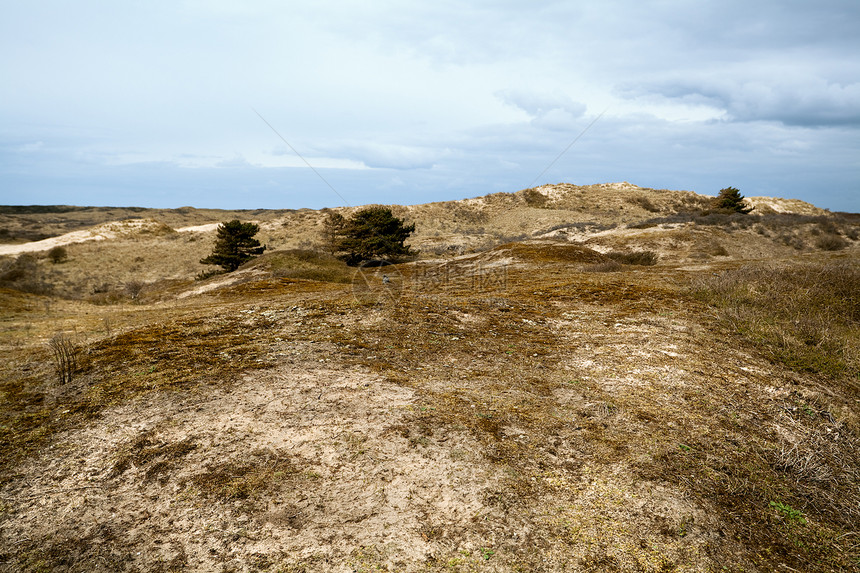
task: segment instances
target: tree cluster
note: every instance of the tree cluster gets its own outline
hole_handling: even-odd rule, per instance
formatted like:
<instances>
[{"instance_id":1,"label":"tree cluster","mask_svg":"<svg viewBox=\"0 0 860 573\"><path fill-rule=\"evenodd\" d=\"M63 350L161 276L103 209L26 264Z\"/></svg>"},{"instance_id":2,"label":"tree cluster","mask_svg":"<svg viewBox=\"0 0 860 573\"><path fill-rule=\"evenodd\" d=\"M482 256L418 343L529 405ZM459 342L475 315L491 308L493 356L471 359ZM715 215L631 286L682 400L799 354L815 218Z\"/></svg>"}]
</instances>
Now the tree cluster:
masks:
<instances>
[{"instance_id":1,"label":"tree cluster","mask_svg":"<svg viewBox=\"0 0 860 573\"><path fill-rule=\"evenodd\" d=\"M356 266L365 261L376 259L398 260L410 257L416 254L405 242L415 229L415 224L407 224L401 219L394 216L390 208L381 206L371 206L358 211L348 218L335 212L329 214L324 224L324 239L329 252L345 261L349 266Z\"/></svg>"}]
</instances>

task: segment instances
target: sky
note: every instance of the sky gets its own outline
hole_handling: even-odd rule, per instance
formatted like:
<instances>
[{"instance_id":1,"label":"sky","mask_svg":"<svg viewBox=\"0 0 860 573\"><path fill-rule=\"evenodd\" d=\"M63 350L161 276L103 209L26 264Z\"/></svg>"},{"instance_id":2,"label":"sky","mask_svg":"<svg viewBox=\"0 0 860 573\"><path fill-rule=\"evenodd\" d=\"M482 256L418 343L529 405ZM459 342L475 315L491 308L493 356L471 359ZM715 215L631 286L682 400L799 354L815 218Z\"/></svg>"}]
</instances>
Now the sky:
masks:
<instances>
[{"instance_id":1,"label":"sky","mask_svg":"<svg viewBox=\"0 0 860 573\"><path fill-rule=\"evenodd\" d=\"M33 0L26 2L4 0L0 22L0 205L47 204L247 209L419 203L465 198L561 182L583 185L624 181L649 188L687 190L711 196L732 185L748 196L797 198L834 211L860 212L860 4L857 0L607 0L597 1L505 0L364 1L204 0Z\"/></svg>"}]
</instances>

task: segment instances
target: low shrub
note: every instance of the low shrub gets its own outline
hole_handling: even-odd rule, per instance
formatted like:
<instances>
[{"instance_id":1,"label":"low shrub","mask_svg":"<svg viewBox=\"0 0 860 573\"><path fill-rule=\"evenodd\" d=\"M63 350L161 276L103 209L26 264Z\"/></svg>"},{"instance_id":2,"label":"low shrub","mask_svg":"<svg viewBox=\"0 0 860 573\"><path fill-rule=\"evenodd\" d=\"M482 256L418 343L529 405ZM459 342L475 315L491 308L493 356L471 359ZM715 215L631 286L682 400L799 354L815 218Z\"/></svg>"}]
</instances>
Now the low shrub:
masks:
<instances>
[{"instance_id":1,"label":"low shrub","mask_svg":"<svg viewBox=\"0 0 860 573\"><path fill-rule=\"evenodd\" d=\"M630 197L625 199L627 203L639 206L647 211L655 213L660 212L661 209L653 204L649 198L644 196L638 196L634 197Z\"/></svg>"},{"instance_id":2,"label":"low shrub","mask_svg":"<svg viewBox=\"0 0 860 573\"><path fill-rule=\"evenodd\" d=\"M132 300L136 300L139 296L145 286L145 283L139 280L130 280L124 284L124 290Z\"/></svg>"},{"instance_id":3,"label":"low shrub","mask_svg":"<svg viewBox=\"0 0 860 573\"><path fill-rule=\"evenodd\" d=\"M0 287L12 289L35 294L48 294L53 290L53 286L46 281L36 256L25 252L14 259L7 259L0 261Z\"/></svg>"},{"instance_id":4,"label":"low shrub","mask_svg":"<svg viewBox=\"0 0 860 573\"><path fill-rule=\"evenodd\" d=\"M721 244L716 243L710 246L708 250L708 254L712 256L729 256L730 254L726 248Z\"/></svg>"},{"instance_id":5,"label":"low shrub","mask_svg":"<svg viewBox=\"0 0 860 573\"><path fill-rule=\"evenodd\" d=\"M528 189L523 192L523 195L528 206L536 208L541 208L545 206L547 202L547 197L537 190L532 188L533 189Z\"/></svg>"},{"instance_id":6,"label":"low shrub","mask_svg":"<svg viewBox=\"0 0 860 573\"><path fill-rule=\"evenodd\" d=\"M829 251L834 251L841 250L847 247L848 242L839 235L834 233L827 233L818 237L815 243L816 247L822 250Z\"/></svg>"},{"instance_id":7,"label":"low shrub","mask_svg":"<svg viewBox=\"0 0 860 573\"><path fill-rule=\"evenodd\" d=\"M643 251L621 252L614 251L607 254L609 258L621 264L649 266L654 265L658 262L659 258L658 254L652 251Z\"/></svg>"},{"instance_id":8,"label":"low shrub","mask_svg":"<svg viewBox=\"0 0 860 573\"><path fill-rule=\"evenodd\" d=\"M818 228L822 233L827 234L839 234L839 229L833 220L829 219L825 219L818 224Z\"/></svg>"}]
</instances>

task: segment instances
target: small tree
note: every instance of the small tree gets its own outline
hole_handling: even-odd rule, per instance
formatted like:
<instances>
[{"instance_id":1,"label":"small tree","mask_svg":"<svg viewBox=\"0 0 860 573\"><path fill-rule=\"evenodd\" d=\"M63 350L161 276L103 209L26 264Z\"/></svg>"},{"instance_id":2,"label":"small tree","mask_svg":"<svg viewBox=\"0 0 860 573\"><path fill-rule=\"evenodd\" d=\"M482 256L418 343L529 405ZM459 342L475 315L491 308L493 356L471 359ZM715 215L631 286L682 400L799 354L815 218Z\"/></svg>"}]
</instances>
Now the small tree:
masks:
<instances>
[{"instance_id":1,"label":"small tree","mask_svg":"<svg viewBox=\"0 0 860 573\"><path fill-rule=\"evenodd\" d=\"M242 223L238 219L220 224L217 230L216 242L213 252L208 256L200 260L201 264L219 265L227 272L232 272L245 262L263 253L265 249L254 236L259 232L259 226L253 223Z\"/></svg>"},{"instance_id":2,"label":"small tree","mask_svg":"<svg viewBox=\"0 0 860 573\"><path fill-rule=\"evenodd\" d=\"M353 267L363 261L375 258L386 258L395 259L416 254L404 241L415 231L415 224L405 224L404 221L394 216L390 208L379 206L371 206L358 211L343 224L335 233L334 247L340 258Z\"/></svg>"},{"instance_id":3,"label":"small tree","mask_svg":"<svg viewBox=\"0 0 860 573\"><path fill-rule=\"evenodd\" d=\"M62 246L56 246L48 251L48 257L52 262L53 264L57 264L67 261L68 255L66 248Z\"/></svg>"},{"instance_id":4,"label":"small tree","mask_svg":"<svg viewBox=\"0 0 860 573\"><path fill-rule=\"evenodd\" d=\"M323 223L323 239L324 247L329 254L336 255L338 248L338 241L342 238L344 230L347 224L346 218L338 212L330 211Z\"/></svg>"},{"instance_id":5,"label":"small tree","mask_svg":"<svg viewBox=\"0 0 860 573\"><path fill-rule=\"evenodd\" d=\"M721 189L715 201L716 209L745 214L749 213L754 209L751 207L747 207L744 201L744 197L737 188L729 187Z\"/></svg>"}]
</instances>

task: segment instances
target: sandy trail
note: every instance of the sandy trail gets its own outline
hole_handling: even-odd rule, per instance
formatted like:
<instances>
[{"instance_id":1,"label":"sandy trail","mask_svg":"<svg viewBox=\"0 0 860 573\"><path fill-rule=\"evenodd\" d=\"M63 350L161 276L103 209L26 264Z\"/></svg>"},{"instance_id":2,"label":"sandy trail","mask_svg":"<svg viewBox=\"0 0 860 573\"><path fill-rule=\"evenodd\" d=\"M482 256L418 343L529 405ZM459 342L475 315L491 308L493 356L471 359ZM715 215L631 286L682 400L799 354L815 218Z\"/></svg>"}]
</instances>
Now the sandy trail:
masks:
<instances>
[{"instance_id":1,"label":"sandy trail","mask_svg":"<svg viewBox=\"0 0 860 573\"><path fill-rule=\"evenodd\" d=\"M142 219L140 220L127 220L103 224L89 229L71 232L55 237L22 244L0 245L0 256L7 255L15 256L21 254L47 251L55 247L91 241L102 241L130 235L137 233L144 233L151 229L156 229L164 233L165 228L162 224L152 220ZM207 232L214 231L220 223L211 223L202 225L191 226L174 229L181 233L190 232Z\"/></svg>"}]
</instances>

